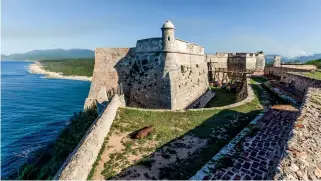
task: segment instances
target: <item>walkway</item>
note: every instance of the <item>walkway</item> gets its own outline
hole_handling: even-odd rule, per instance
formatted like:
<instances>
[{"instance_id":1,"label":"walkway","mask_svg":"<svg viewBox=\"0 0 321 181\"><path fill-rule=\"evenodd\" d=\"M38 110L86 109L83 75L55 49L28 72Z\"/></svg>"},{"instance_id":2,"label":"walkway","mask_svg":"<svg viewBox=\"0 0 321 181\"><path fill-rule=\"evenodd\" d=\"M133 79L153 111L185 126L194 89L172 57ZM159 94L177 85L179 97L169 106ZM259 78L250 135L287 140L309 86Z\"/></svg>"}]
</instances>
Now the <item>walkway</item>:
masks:
<instances>
[{"instance_id":1,"label":"walkway","mask_svg":"<svg viewBox=\"0 0 321 181\"><path fill-rule=\"evenodd\" d=\"M258 120L254 128L246 138L237 145L239 147L235 153L225 153L223 161L214 161L214 163L209 162L207 165L209 172L199 172L192 178L211 180L253 180L270 179L272 178L276 168L279 163L285 148L289 134L293 128L293 125L297 115L297 110L291 106L287 105L277 105L269 109L262 118ZM205 170L206 165L202 168ZM212 164L212 166L208 165Z\"/></svg>"},{"instance_id":2,"label":"walkway","mask_svg":"<svg viewBox=\"0 0 321 181\"><path fill-rule=\"evenodd\" d=\"M287 154L281 162L278 167L278 171L274 178L278 180L312 180L321 179L321 154L320 150L321 146L321 127L320 129L321 121L321 88L309 88L305 97L305 100L301 108L300 114L294 127L293 134L288 142Z\"/></svg>"}]
</instances>

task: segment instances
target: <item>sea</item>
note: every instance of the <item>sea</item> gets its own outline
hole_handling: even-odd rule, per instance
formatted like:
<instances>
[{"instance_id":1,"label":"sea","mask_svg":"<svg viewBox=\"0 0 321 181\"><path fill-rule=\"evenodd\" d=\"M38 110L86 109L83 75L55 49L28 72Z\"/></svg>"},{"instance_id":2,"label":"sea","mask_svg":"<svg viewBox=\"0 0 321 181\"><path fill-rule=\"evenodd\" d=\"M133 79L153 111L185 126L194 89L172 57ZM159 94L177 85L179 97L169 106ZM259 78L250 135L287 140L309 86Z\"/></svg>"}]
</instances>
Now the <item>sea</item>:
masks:
<instances>
[{"instance_id":1,"label":"sea","mask_svg":"<svg viewBox=\"0 0 321 181\"><path fill-rule=\"evenodd\" d=\"M1 61L1 178L5 178L9 174L18 170L21 165L26 162L32 153L45 146L52 141L56 139L61 130L68 124L68 120L74 113L82 110L85 99L87 97L90 86L90 82L73 80L59 79L53 79L43 78L44 75L36 74L30 74L27 67L33 62L17 61Z\"/></svg>"}]
</instances>

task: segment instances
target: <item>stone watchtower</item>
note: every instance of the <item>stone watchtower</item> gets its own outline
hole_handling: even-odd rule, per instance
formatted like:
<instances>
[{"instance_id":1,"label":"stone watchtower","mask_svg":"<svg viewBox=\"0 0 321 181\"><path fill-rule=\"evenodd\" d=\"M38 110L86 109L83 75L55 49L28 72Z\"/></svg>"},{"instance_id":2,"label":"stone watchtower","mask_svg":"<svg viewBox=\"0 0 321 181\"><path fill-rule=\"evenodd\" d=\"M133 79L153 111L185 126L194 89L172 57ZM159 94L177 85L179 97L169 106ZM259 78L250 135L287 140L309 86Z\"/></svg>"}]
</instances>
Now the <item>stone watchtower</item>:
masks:
<instances>
[{"instance_id":1,"label":"stone watchtower","mask_svg":"<svg viewBox=\"0 0 321 181\"><path fill-rule=\"evenodd\" d=\"M275 56L274 58L274 62L273 66L276 67L281 67L281 56Z\"/></svg>"},{"instance_id":2,"label":"stone watchtower","mask_svg":"<svg viewBox=\"0 0 321 181\"><path fill-rule=\"evenodd\" d=\"M161 29L162 31L162 41L163 51L172 51L174 50L175 40L175 28L171 21L167 20L163 25Z\"/></svg>"}]
</instances>

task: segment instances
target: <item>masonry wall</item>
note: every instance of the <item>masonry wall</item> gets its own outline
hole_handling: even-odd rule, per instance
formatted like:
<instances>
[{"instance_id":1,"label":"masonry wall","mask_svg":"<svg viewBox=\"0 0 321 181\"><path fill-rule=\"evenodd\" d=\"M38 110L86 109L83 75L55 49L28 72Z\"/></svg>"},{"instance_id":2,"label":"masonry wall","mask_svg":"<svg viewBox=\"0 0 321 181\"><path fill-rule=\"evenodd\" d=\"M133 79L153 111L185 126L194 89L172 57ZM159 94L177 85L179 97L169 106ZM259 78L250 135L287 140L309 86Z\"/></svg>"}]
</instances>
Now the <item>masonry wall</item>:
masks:
<instances>
[{"instance_id":1,"label":"masonry wall","mask_svg":"<svg viewBox=\"0 0 321 181\"><path fill-rule=\"evenodd\" d=\"M256 67L255 71L264 71L265 63L265 59L264 54L256 54Z\"/></svg>"},{"instance_id":2,"label":"masonry wall","mask_svg":"<svg viewBox=\"0 0 321 181\"><path fill-rule=\"evenodd\" d=\"M290 68L297 69L310 70L314 70L318 68L314 65L305 65L291 64L281 64L281 67Z\"/></svg>"},{"instance_id":3,"label":"masonry wall","mask_svg":"<svg viewBox=\"0 0 321 181\"><path fill-rule=\"evenodd\" d=\"M207 62L211 62L212 68L212 70L215 70L215 68L227 68L227 61L228 57L227 54L220 55L216 54L217 55L206 55L206 60Z\"/></svg>"},{"instance_id":4,"label":"masonry wall","mask_svg":"<svg viewBox=\"0 0 321 181\"><path fill-rule=\"evenodd\" d=\"M171 95L172 109L184 109L195 101L204 94L207 90L209 86L208 81L208 69L205 55L198 55L175 53L167 53L166 62L169 62L174 60L177 62L171 62L171 64L176 64L176 66L170 66L173 68L168 72L170 73L169 77L171 82Z\"/></svg>"},{"instance_id":5,"label":"masonry wall","mask_svg":"<svg viewBox=\"0 0 321 181\"><path fill-rule=\"evenodd\" d=\"M245 71L246 69L246 54L229 54L228 57L227 66L229 71Z\"/></svg>"},{"instance_id":6,"label":"masonry wall","mask_svg":"<svg viewBox=\"0 0 321 181\"><path fill-rule=\"evenodd\" d=\"M136 52L148 52L161 51L163 48L162 42L162 38L150 38L148 39L138 40L136 44Z\"/></svg>"},{"instance_id":7,"label":"masonry wall","mask_svg":"<svg viewBox=\"0 0 321 181\"><path fill-rule=\"evenodd\" d=\"M264 75L272 75L280 78L286 74L288 72L310 72L310 70L298 69L282 67L278 67L272 66L270 67L265 67L264 70Z\"/></svg>"},{"instance_id":8,"label":"masonry wall","mask_svg":"<svg viewBox=\"0 0 321 181\"><path fill-rule=\"evenodd\" d=\"M198 45L191 43L178 39L175 40L175 45L173 50L171 51L175 52L179 52L192 54L203 55L204 53L204 48Z\"/></svg>"},{"instance_id":9,"label":"masonry wall","mask_svg":"<svg viewBox=\"0 0 321 181\"><path fill-rule=\"evenodd\" d=\"M251 54L251 55L246 57L246 69L249 70L256 70L257 66L256 68L257 60L257 56L256 58L255 54Z\"/></svg>"},{"instance_id":10,"label":"masonry wall","mask_svg":"<svg viewBox=\"0 0 321 181\"><path fill-rule=\"evenodd\" d=\"M113 121L116 115L116 113L119 107L123 106L124 98L123 96L119 96L116 94L112 99L103 112L93 123L75 149L68 157L55 176L53 180L86 180L94 163L96 160L105 138L109 131Z\"/></svg>"},{"instance_id":11,"label":"masonry wall","mask_svg":"<svg viewBox=\"0 0 321 181\"><path fill-rule=\"evenodd\" d=\"M116 89L121 81L126 82L130 68L133 60L135 56L135 48L97 48L95 51L95 63L92 81L89 93L85 103L85 107L92 104L92 102L96 99L101 87L105 86L106 90ZM124 91L128 92L128 88L125 83L124 87Z\"/></svg>"},{"instance_id":12,"label":"masonry wall","mask_svg":"<svg viewBox=\"0 0 321 181\"><path fill-rule=\"evenodd\" d=\"M149 108L166 108L170 109L171 104L170 103L171 99L170 94L170 81L168 75L163 75L165 63L165 52L147 52L145 53L136 53L136 57L129 75L131 80L128 86L130 87L130 94L128 104L129 106Z\"/></svg>"},{"instance_id":13,"label":"masonry wall","mask_svg":"<svg viewBox=\"0 0 321 181\"><path fill-rule=\"evenodd\" d=\"M281 77L281 81L287 83L294 83L292 84L296 87L295 88L303 92L306 92L309 87L316 88L321 88L321 80L316 79L295 73L290 72L288 73L287 73Z\"/></svg>"}]
</instances>

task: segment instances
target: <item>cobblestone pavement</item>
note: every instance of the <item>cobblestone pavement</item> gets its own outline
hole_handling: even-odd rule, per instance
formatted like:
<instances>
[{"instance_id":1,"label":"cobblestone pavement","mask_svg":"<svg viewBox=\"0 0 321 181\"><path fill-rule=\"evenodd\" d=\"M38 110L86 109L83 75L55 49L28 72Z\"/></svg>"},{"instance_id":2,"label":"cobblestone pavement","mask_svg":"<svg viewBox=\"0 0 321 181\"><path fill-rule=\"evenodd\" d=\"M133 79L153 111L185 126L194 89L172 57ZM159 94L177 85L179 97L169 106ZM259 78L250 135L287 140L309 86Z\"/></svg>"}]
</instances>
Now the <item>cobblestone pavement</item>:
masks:
<instances>
[{"instance_id":1,"label":"cobblestone pavement","mask_svg":"<svg viewBox=\"0 0 321 181\"><path fill-rule=\"evenodd\" d=\"M289 134L293 128L293 125L297 115L297 109L287 105L277 105L268 110L265 114L257 123L249 136L241 143L240 149L236 154L231 155L231 159L225 159L225 162L219 166L216 163L216 168L212 169L212 174L207 175L204 179L219 180L254 180L271 179L275 172L276 168L279 163L285 148Z\"/></svg>"},{"instance_id":2,"label":"cobblestone pavement","mask_svg":"<svg viewBox=\"0 0 321 181\"><path fill-rule=\"evenodd\" d=\"M287 152L278 167L278 171L274 178L280 180L280 179L289 180L312 180L321 179L321 150L320 152L321 144L321 89L313 88L309 88L305 97L305 100L301 108L299 116L295 124L294 129L290 136L288 143L288 147Z\"/></svg>"}]
</instances>

